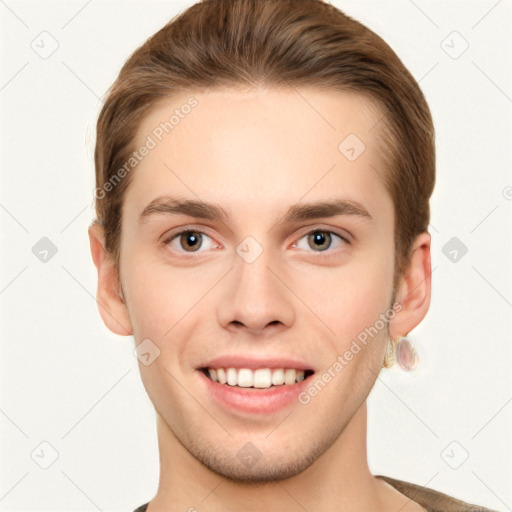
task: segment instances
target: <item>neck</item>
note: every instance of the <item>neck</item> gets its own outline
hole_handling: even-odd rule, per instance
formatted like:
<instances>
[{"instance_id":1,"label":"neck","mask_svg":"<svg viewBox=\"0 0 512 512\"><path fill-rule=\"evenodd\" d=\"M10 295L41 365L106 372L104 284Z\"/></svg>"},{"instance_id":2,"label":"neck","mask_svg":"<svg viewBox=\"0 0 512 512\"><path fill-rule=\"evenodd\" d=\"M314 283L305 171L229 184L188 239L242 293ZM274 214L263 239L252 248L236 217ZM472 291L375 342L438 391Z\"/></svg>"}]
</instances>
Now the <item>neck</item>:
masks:
<instances>
[{"instance_id":1,"label":"neck","mask_svg":"<svg viewBox=\"0 0 512 512\"><path fill-rule=\"evenodd\" d=\"M235 482L211 471L188 452L177 439L163 418L157 412L157 424L160 460L160 477L158 491L146 510L152 512L163 510L199 510L205 507L212 512L232 510L243 510L248 512L266 510L295 511L301 508L308 510L353 510L368 511L381 510L383 485L370 472L367 464L366 437L367 415L366 404L364 401L334 443L307 468L295 476L278 481L258 482Z\"/></svg>"}]
</instances>

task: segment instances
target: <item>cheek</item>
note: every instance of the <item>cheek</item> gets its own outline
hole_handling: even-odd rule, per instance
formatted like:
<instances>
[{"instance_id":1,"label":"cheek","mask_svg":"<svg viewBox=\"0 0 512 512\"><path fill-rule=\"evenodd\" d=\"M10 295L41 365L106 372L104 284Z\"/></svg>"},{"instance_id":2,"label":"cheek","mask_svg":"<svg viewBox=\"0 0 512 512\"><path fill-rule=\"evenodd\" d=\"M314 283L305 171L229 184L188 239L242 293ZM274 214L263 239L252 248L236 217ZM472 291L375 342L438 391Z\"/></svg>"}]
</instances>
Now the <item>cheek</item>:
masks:
<instances>
[{"instance_id":1,"label":"cheek","mask_svg":"<svg viewBox=\"0 0 512 512\"><path fill-rule=\"evenodd\" d=\"M325 324L329 329L331 335L335 334L337 339L346 341L357 335L359 331L374 324L380 314L385 312L389 306L392 290L392 259L372 256L365 256L361 254L344 265L337 268L318 268L297 280L293 286L295 292L302 300Z\"/></svg>"},{"instance_id":2,"label":"cheek","mask_svg":"<svg viewBox=\"0 0 512 512\"><path fill-rule=\"evenodd\" d=\"M139 340L146 338L157 340L163 337L167 331L171 328L184 313L183 309L187 302L186 298L187 290L180 282L175 280L171 283L165 276L164 271L154 266L132 264L127 261L125 276L126 289L129 312L135 339Z\"/></svg>"},{"instance_id":3,"label":"cheek","mask_svg":"<svg viewBox=\"0 0 512 512\"><path fill-rule=\"evenodd\" d=\"M196 268L173 267L169 264L152 260L150 255L141 254L133 257L131 261L126 260L125 275L129 313L135 339L139 342L148 337L160 348L161 360L175 366L185 347L179 340L193 338L194 327L197 329L197 320L212 318L214 314L213 307L207 293L219 279L219 273L214 269L200 271ZM174 361L166 361L174 356Z\"/></svg>"}]
</instances>

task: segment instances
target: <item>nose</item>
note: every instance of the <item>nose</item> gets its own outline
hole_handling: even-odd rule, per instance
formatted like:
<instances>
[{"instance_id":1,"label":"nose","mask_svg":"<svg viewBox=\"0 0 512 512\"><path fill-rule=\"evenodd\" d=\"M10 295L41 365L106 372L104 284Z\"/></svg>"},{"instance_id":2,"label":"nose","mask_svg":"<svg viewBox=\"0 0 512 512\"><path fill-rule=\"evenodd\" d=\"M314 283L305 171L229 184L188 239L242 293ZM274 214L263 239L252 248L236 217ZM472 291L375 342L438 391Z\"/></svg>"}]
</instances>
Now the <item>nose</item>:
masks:
<instances>
[{"instance_id":1,"label":"nose","mask_svg":"<svg viewBox=\"0 0 512 512\"><path fill-rule=\"evenodd\" d=\"M256 335L275 334L278 330L288 330L295 320L294 296L287 284L290 280L285 268L279 264L279 259L272 255L270 250L264 250L253 261L241 251L234 256L234 268L226 277L227 281L221 295L218 307L218 319L222 327L236 333L243 331Z\"/></svg>"}]
</instances>

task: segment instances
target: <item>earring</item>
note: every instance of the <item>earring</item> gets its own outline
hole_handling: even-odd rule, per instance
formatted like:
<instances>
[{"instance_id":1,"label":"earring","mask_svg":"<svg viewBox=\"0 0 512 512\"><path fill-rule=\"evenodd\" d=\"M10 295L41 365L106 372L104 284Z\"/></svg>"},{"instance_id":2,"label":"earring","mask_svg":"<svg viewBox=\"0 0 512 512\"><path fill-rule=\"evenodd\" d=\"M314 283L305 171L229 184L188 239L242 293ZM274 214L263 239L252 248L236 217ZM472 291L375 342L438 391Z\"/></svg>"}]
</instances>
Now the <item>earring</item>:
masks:
<instances>
[{"instance_id":1,"label":"earring","mask_svg":"<svg viewBox=\"0 0 512 512\"><path fill-rule=\"evenodd\" d=\"M409 338L402 336L396 346L395 355L395 359L398 364L403 370L408 371L414 371L417 367L419 363L419 360L417 352Z\"/></svg>"}]
</instances>

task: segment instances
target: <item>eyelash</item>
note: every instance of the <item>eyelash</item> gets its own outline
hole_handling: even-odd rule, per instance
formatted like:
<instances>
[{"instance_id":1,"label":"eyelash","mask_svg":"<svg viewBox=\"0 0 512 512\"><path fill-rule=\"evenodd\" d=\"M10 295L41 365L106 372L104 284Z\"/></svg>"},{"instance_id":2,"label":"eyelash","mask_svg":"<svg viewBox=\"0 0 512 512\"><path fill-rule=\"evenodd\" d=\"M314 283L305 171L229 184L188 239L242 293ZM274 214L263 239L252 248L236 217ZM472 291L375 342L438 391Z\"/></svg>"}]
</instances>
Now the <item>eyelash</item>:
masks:
<instances>
[{"instance_id":1,"label":"eyelash","mask_svg":"<svg viewBox=\"0 0 512 512\"><path fill-rule=\"evenodd\" d=\"M333 235L341 239L344 244L350 245L351 243L348 239L340 234L330 230L316 227L302 234L299 240L301 240L305 237L314 233L320 233ZM188 233L193 233L203 235L211 239L213 238L201 231L188 227L187 228L173 234L163 240L162 244L165 246L169 245L171 242L178 238L183 234ZM330 250L329 251L330 247L323 251L316 251L312 250L307 252L318 253L327 257L332 256L332 253L337 251ZM182 254L193 254L205 251L187 252L186 251ZM296 247L298 241L292 245Z\"/></svg>"}]
</instances>

